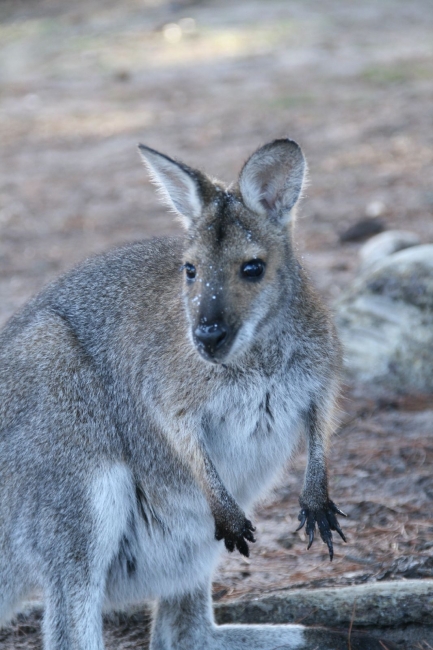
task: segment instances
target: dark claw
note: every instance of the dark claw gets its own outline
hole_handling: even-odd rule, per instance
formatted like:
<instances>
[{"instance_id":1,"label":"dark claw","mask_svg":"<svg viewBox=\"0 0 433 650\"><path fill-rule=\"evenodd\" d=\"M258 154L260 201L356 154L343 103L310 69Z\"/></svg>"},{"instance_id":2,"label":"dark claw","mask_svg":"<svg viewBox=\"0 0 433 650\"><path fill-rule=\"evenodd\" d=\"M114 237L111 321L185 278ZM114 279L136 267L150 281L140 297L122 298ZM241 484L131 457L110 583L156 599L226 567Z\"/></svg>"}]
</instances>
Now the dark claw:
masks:
<instances>
[{"instance_id":1,"label":"dark claw","mask_svg":"<svg viewBox=\"0 0 433 650\"><path fill-rule=\"evenodd\" d=\"M309 542L307 548L308 551L314 541L315 533L315 526L316 522L315 518L313 514L307 511L307 513L306 532L309 538Z\"/></svg>"},{"instance_id":2,"label":"dark claw","mask_svg":"<svg viewBox=\"0 0 433 650\"><path fill-rule=\"evenodd\" d=\"M251 524L253 523L249 520L245 520L244 528L242 532L242 536L247 540L253 543L257 540L255 538L253 534L253 533L257 529Z\"/></svg>"},{"instance_id":3,"label":"dark claw","mask_svg":"<svg viewBox=\"0 0 433 650\"><path fill-rule=\"evenodd\" d=\"M248 545L243 538L239 538L236 542L236 547L239 552L246 557L249 557L249 549Z\"/></svg>"},{"instance_id":4,"label":"dark claw","mask_svg":"<svg viewBox=\"0 0 433 650\"><path fill-rule=\"evenodd\" d=\"M247 528L252 531L255 531L256 529L253 525L251 521L247 519L245 519L244 527Z\"/></svg>"},{"instance_id":5,"label":"dark claw","mask_svg":"<svg viewBox=\"0 0 433 650\"><path fill-rule=\"evenodd\" d=\"M307 517L307 511L304 509L302 509L299 514L298 517L298 521L299 519L300 523L295 532L299 531L304 525L306 521Z\"/></svg>"},{"instance_id":6,"label":"dark claw","mask_svg":"<svg viewBox=\"0 0 433 650\"><path fill-rule=\"evenodd\" d=\"M338 524L338 522L335 527L336 532L338 532L338 533L343 540L343 541L347 543L347 540L342 530Z\"/></svg>"},{"instance_id":7,"label":"dark claw","mask_svg":"<svg viewBox=\"0 0 433 650\"><path fill-rule=\"evenodd\" d=\"M329 553L330 559L332 561L334 553L333 550L332 531L332 523L331 525L329 514L325 512L323 516L318 516L317 521L321 538L323 542L327 545Z\"/></svg>"},{"instance_id":8,"label":"dark claw","mask_svg":"<svg viewBox=\"0 0 433 650\"><path fill-rule=\"evenodd\" d=\"M332 512L328 514L328 519L330 526L331 530L335 530L346 543L347 541L343 532L340 527L337 519L333 512Z\"/></svg>"},{"instance_id":9,"label":"dark claw","mask_svg":"<svg viewBox=\"0 0 433 650\"><path fill-rule=\"evenodd\" d=\"M347 541L345 536L339 525L336 514L347 516L330 500L325 508L317 511L311 511L306 508L302 509L298 516L300 524L296 530L300 530L306 523L305 529L309 539L307 550L310 549L314 541L316 524L317 523L322 541L327 545L331 562L334 554L333 549L332 531L336 531L345 542Z\"/></svg>"},{"instance_id":10,"label":"dark claw","mask_svg":"<svg viewBox=\"0 0 433 650\"><path fill-rule=\"evenodd\" d=\"M220 540L224 539L225 546L229 552L233 552L235 548L244 556L249 557L249 549L247 541L253 543L256 541L253 533L256 530L251 521L245 518L241 532L239 533L222 526L216 526L215 535L216 540Z\"/></svg>"},{"instance_id":11,"label":"dark claw","mask_svg":"<svg viewBox=\"0 0 433 650\"><path fill-rule=\"evenodd\" d=\"M348 515L338 508L335 503L330 500L329 503L329 509L334 513L342 516L347 518L348 516Z\"/></svg>"}]
</instances>

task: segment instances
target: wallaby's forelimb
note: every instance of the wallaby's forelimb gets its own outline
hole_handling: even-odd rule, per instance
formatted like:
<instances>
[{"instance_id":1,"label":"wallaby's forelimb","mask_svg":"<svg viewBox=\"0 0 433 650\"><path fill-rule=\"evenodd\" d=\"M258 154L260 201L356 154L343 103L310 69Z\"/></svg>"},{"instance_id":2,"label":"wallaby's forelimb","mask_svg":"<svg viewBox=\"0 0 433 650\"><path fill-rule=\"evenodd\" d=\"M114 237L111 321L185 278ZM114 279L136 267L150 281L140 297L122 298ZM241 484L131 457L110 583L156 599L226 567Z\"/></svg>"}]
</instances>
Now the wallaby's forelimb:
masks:
<instances>
[{"instance_id":1,"label":"wallaby's forelimb","mask_svg":"<svg viewBox=\"0 0 433 650\"><path fill-rule=\"evenodd\" d=\"M336 531L345 542L347 541L339 525L336 514L346 517L345 513L340 510L329 498L326 459L326 444L328 436L329 419L324 408L320 408L316 402L312 402L306 416L305 421L307 434L308 454L308 459L303 490L299 500L301 508L298 518L300 524L296 530L300 530L304 526L309 539L307 549L311 547L314 540L316 525L318 525L320 536L327 545L331 562L333 558L333 550L332 531Z\"/></svg>"},{"instance_id":2,"label":"wallaby's forelimb","mask_svg":"<svg viewBox=\"0 0 433 650\"><path fill-rule=\"evenodd\" d=\"M242 554L247 557L249 556L249 547L245 540L255 543L255 539L253 533L255 530L250 520L248 520L233 498L227 491L222 483L214 466L208 455L205 453L204 457L207 479L205 485L209 493L208 498L215 521L215 536L217 540L224 539L226 548L231 552L236 548Z\"/></svg>"},{"instance_id":3,"label":"wallaby's forelimb","mask_svg":"<svg viewBox=\"0 0 433 650\"><path fill-rule=\"evenodd\" d=\"M255 540L253 533L255 529L250 521L239 506L233 496L228 492L221 479L203 444L199 441L199 434L193 434L186 437L178 436L172 441L182 458L189 458L189 465L196 479L206 498L215 521L215 539L224 540L225 546L231 553L236 548L240 553L247 557L249 556L249 548L246 540L254 544Z\"/></svg>"}]
</instances>

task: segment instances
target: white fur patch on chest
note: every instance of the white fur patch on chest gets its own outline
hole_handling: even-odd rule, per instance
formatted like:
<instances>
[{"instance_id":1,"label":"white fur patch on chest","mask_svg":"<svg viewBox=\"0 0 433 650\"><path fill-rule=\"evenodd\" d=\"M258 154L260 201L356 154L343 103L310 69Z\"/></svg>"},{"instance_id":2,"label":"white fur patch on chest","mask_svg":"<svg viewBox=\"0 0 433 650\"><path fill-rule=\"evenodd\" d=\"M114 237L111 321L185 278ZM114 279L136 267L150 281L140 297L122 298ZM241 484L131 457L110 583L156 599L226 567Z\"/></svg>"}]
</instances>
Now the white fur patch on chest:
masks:
<instances>
[{"instance_id":1,"label":"white fur patch on chest","mask_svg":"<svg viewBox=\"0 0 433 650\"><path fill-rule=\"evenodd\" d=\"M218 392L207 405L204 418L206 446L223 482L239 501L242 505L250 503L263 491L289 458L298 439L300 426L300 412L298 400L293 400L285 385L278 383L251 382L247 389L242 386L231 386Z\"/></svg>"}]
</instances>

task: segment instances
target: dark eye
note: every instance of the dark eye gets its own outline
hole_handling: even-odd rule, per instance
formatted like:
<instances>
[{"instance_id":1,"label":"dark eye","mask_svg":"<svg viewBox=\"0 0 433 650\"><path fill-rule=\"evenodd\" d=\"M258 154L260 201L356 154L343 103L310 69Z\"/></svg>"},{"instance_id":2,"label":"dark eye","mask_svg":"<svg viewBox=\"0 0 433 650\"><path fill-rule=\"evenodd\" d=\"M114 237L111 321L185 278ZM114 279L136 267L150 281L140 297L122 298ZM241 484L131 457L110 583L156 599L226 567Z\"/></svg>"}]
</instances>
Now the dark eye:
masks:
<instances>
[{"instance_id":1,"label":"dark eye","mask_svg":"<svg viewBox=\"0 0 433 650\"><path fill-rule=\"evenodd\" d=\"M196 270L195 266L189 263L185 263L183 267L185 270L186 276L188 280L194 280L196 276Z\"/></svg>"},{"instance_id":2,"label":"dark eye","mask_svg":"<svg viewBox=\"0 0 433 650\"><path fill-rule=\"evenodd\" d=\"M266 264L260 259L254 259L241 264L241 277L248 280L256 280L262 277L264 273Z\"/></svg>"}]
</instances>

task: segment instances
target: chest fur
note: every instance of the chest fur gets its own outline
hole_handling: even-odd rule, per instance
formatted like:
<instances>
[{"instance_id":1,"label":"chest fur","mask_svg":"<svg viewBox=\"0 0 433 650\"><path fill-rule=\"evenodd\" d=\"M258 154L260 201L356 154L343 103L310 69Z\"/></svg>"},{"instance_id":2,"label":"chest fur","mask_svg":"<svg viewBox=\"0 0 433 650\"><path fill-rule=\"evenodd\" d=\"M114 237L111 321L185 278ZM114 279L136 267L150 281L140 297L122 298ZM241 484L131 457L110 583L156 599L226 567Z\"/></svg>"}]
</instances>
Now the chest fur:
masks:
<instances>
[{"instance_id":1,"label":"chest fur","mask_svg":"<svg viewBox=\"0 0 433 650\"><path fill-rule=\"evenodd\" d=\"M206 447L218 471L223 482L241 504L245 507L252 503L269 485L275 479L290 457L299 437L301 426L304 399L300 399L300 394L282 380L271 382L252 382L246 386L241 384L224 387L213 397L205 407L203 421L203 434Z\"/></svg>"}]
</instances>

